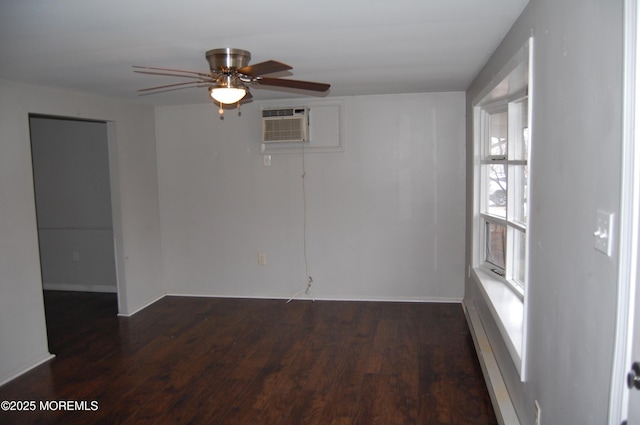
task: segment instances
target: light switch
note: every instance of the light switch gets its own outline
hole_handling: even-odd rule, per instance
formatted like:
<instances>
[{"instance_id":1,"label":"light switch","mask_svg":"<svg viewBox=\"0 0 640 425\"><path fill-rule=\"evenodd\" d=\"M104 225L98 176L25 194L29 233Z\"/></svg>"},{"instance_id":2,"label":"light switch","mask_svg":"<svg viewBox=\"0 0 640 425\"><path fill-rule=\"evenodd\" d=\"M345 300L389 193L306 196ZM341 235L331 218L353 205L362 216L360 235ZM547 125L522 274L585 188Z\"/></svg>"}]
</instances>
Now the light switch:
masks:
<instances>
[{"instance_id":1,"label":"light switch","mask_svg":"<svg viewBox=\"0 0 640 425\"><path fill-rule=\"evenodd\" d=\"M596 228L593 234L594 238L594 248L610 257L611 255L613 223L614 214L609 212L598 210L596 214Z\"/></svg>"},{"instance_id":2,"label":"light switch","mask_svg":"<svg viewBox=\"0 0 640 425\"><path fill-rule=\"evenodd\" d=\"M263 165L266 166L271 166L271 155L263 155Z\"/></svg>"}]
</instances>

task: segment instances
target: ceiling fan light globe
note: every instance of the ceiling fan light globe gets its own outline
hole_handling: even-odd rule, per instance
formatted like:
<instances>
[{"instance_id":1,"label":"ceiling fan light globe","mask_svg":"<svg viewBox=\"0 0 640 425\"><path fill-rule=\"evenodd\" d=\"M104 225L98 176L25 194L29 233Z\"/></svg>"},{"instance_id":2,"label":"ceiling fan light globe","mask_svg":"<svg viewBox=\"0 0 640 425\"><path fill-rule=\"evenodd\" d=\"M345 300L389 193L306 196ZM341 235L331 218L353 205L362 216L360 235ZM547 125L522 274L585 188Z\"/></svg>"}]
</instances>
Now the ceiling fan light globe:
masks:
<instances>
[{"instance_id":1,"label":"ceiling fan light globe","mask_svg":"<svg viewBox=\"0 0 640 425\"><path fill-rule=\"evenodd\" d=\"M245 96L246 92L246 88L234 88L224 87L222 88L212 88L210 91L210 96L216 101L220 103L227 104L234 104L238 102Z\"/></svg>"}]
</instances>

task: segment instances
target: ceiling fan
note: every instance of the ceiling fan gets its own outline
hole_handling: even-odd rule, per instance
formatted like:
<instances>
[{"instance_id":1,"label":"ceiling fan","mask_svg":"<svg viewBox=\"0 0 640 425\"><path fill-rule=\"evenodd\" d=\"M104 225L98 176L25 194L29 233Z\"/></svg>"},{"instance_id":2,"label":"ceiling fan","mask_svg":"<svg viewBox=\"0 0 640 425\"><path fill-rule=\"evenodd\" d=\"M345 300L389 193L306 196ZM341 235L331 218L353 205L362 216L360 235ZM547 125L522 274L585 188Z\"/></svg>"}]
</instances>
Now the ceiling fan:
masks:
<instances>
[{"instance_id":1,"label":"ceiling fan","mask_svg":"<svg viewBox=\"0 0 640 425\"><path fill-rule=\"evenodd\" d=\"M220 48L207 51L205 56L209 64L210 73L163 68L139 66L134 66L134 72L146 74L187 78L187 81L142 89L137 91L142 95L153 94L168 91L196 87L207 87L210 95L214 102L220 104L220 114L223 115L223 105L239 104L251 100L250 86L281 87L317 92L326 92L331 88L329 84L281 78L263 77L266 75L284 71L291 70L291 66L277 61L271 60L249 65L251 55L249 51L233 48Z\"/></svg>"}]
</instances>

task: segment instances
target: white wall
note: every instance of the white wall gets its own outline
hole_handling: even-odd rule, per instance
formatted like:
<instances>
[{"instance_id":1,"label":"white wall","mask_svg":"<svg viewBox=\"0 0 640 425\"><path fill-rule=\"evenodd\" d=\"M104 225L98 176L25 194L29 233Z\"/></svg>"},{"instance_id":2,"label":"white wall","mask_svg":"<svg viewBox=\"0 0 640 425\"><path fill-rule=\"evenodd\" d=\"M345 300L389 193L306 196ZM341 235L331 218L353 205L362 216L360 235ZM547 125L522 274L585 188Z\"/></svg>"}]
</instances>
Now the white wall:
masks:
<instances>
[{"instance_id":1,"label":"white wall","mask_svg":"<svg viewBox=\"0 0 640 425\"><path fill-rule=\"evenodd\" d=\"M107 126L111 167L117 171L111 175L113 218L117 244L120 312L127 314L135 311L163 294L161 263L153 108L111 100L40 87L15 84L0 80L0 196L0 384L48 357L38 250L33 181L31 162L28 113L33 113L111 121Z\"/></svg>"},{"instance_id":2,"label":"white wall","mask_svg":"<svg viewBox=\"0 0 640 425\"><path fill-rule=\"evenodd\" d=\"M466 279L466 301L476 302L522 424L531 425L534 419L534 400L540 401L543 424L605 424L607 418L614 345L617 252L610 258L592 248L597 208L619 214L623 41L623 3L604 0L571 1L567 0L548 1L532 0L467 92L467 115L471 116L470 102L533 33L534 38L532 146L530 186L531 194L530 233L530 272L528 302L527 380L522 383L504 346L492 318L473 280ZM467 195L467 263L471 263L472 187L469 179ZM467 171L473 167L471 122L467 121Z\"/></svg>"},{"instance_id":3,"label":"white wall","mask_svg":"<svg viewBox=\"0 0 640 425\"><path fill-rule=\"evenodd\" d=\"M345 97L344 102L344 152L305 153L307 212L307 245L309 273L314 280L311 295L317 298L461 301L464 288L464 93L458 93ZM224 121L218 120L216 108L208 104L156 108L156 124L164 271L168 293L227 296L288 298L306 287L304 252L304 205L302 193L302 156L298 154L273 154L271 167L265 167L260 152L260 118L258 104L243 106L241 118L232 111L226 112ZM309 98L313 126L313 105L322 104L322 100ZM258 265L258 253L266 253L266 265Z\"/></svg>"},{"instance_id":4,"label":"white wall","mask_svg":"<svg viewBox=\"0 0 640 425\"><path fill-rule=\"evenodd\" d=\"M111 196L109 172L107 125L103 122L55 119L42 117L31 117L30 129L41 267L44 289L102 292L117 292L111 208Z\"/></svg>"}]
</instances>

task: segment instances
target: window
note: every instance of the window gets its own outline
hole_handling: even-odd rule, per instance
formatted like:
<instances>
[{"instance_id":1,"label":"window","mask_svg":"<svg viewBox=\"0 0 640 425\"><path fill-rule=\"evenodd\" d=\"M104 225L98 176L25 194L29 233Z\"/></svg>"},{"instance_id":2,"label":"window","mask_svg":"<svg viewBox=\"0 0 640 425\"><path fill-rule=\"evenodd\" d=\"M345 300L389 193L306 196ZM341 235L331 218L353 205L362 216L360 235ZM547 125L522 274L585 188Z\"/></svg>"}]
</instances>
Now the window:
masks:
<instances>
[{"instance_id":1,"label":"window","mask_svg":"<svg viewBox=\"0 0 640 425\"><path fill-rule=\"evenodd\" d=\"M473 140L474 161L473 166L474 195L473 210L473 278L476 282L522 380L526 377L526 337L527 305L524 301L528 290L527 283L530 198L529 191L530 151L532 142L530 128L531 111L530 104L531 72L533 39L531 37L525 44L472 100L474 133Z\"/></svg>"},{"instance_id":2,"label":"window","mask_svg":"<svg viewBox=\"0 0 640 425\"><path fill-rule=\"evenodd\" d=\"M480 156L479 217L481 233L480 241L482 247L481 260L492 272L502 277L520 293L524 294L526 261L527 203L529 135L528 124L528 98L525 91L512 97L480 106L478 115L480 123L479 142Z\"/></svg>"}]
</instances>

